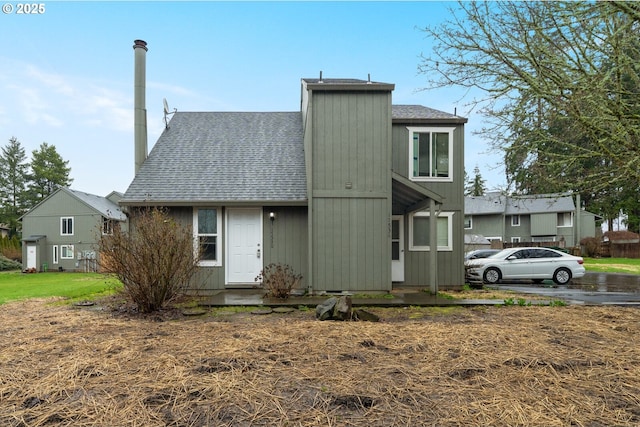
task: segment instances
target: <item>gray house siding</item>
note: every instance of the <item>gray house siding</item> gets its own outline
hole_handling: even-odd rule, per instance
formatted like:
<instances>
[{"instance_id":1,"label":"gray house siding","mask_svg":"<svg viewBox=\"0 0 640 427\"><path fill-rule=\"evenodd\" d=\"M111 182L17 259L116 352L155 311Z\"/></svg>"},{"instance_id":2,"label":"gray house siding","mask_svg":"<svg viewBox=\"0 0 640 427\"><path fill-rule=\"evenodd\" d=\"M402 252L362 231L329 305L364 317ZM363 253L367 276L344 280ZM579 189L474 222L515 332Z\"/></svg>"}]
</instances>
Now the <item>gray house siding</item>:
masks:
<instances>
[{"instance_id":1,"label":"gray house siding","mask_svg":"<svg viewBox=\"0 0 640 427\"><path fill-rule=\"evenodd\" d=\"M531 224L531 236L551 236L557 234L557 213L544 213L540 214L533 214L530 216Z\"/></svg>"},{"instance_id":2,"label":"gray house siding","mask_svg":"<svg viewBox=\"0 0 640 427\"><path fill-rule=\"evenodd\" d=\"M295 273L303 275L301 286L305 287L309 276L308 267L307 211L307 207L265 207L263 212L264 248L264 266L274 263L288 264ZM275 215L274 221L269 218L272 211Z\"/></svg>"},{"instance_id":3,"label":"gray house siding","mask_svg":"<svg viewBox=\"0 0 640 427\"><path fill-rule=\"evenodd\" d=\"M443 212L454 212L451 218L453 251L437 251L437 281L440 288L460 287L464 282L464 186L463 178L464 164L464 124L451 124L445 125L420 121L413 122L409 121L403 122L394 120L392 132L392 161L393 171L405 177L409 177L409 132L408 127L455 127L453 134L453 182L416 182L416 184L429 189L441 196L443 202L438 208ZM404 242L405 280L397 285L416 286L428 286L430 281L430 264L431 251L414 251L409 249L409 225L410 217L409 213L395 209L393 215L404 215Z\"/></svg>"},{"instance_id":4,"label":"gray house siding","mask_svg":"<svg viewBox=\"0 0 640 427\"><path fill-rule=\"evenodd\" d=\"M387 90L377 91L324 91L314 90L305 103L310 110L302 115L307 118L306 125L313 124L310 134L306 134L308 154L311 150L309 175L311 223L311 261L314 281L312 285L315 291L350 290L391 290L390 242L389 225L391 206L391 150L389 143L391 136L391 92Z\"/></svg>"},{"instance_id":5,"label":"gray house siding","mask_svg":"<svg viewBox=\"0 0 640 427\"><path fill-rule=\"evenodd\" d=\"M470 229L466 229L465 232L469 234L474 234L481 235L488 238L500 238L501 240L504 233L505 224L502 215L470 215L472 218L472 226Z\"/></svg>"}]
</instances>

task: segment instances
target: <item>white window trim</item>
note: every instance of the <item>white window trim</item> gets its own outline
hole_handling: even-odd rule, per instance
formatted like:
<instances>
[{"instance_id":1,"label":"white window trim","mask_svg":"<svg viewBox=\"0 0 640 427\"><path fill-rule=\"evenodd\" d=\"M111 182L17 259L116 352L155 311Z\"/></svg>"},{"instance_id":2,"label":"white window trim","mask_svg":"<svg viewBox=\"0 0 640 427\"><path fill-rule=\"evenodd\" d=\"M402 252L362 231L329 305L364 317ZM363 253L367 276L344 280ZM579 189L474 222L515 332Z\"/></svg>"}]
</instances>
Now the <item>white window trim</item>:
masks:
<instances>
[{"instance_id":1,"label":"white window trim","mask_svg":"<svg viewBox=\"0 0 640 427\"><path fill-rule=\"evenodd\" d=\"M102 217L102 235L112 235L113 233L113 228L115 225L115 221L111 219L104 217ZM105 225L108 229L106 233L105 231Z\"/></svg>"},{"instance_id":2,"label":"white window trim","mask_svg":"<svg viewBox=\"0 0 640 427\"><path fill-rule=\"evenodd\" d=\"M453 182L453 134L456 127L407 127L409 134L409 166L408 173L410 181L423 182L432 182L436 181L443 182ZM448 167L449 173L449 177L417 177L413 176L414 147L413 140L413 134L416 132L426 132L449 133L449 138Z\"/></svg>"},{"instance_id":3,"label":"white window trim","mask_svg":"<svg viewBox=\"0 0 640 427\"><path fill-rule=\"evenodd\" d=\"M60 245L60 259L74 259L75 257L74 245ZM72 256L64 256L65 251L62 249L66 248L70 251L71 255Z\"/></svg>"},{"instance_id":4,"label":"white window trim","mask_svg":"<svg viewBox=\"0 0 640 427\"><path fill-rule=\"evenodd\" d=\"M521 238L519 237L511 237L511 243L519 243L521 242Z\"/></svg>"},{"instance_id":5,"label":"white window trim","mask_svg":"<svg viewBox=\"0 0 640 427\"><path fill-rule=\"evenodd\" d=\"M465 215L465 217L469 217L469 227L464 227L465 230L469 230L473 229L473 216L471 215Z\"/></svg>"},{"instance_id":6,"label":"white window trim","mask_svg":"<svg viewBox=\"0 0 640 427\"><path fill-rule=\"evenodd\" d=\"M453 251L453 222L452 218L455 212L440 212L440 214L436 217L440 218L445 217L447 218L447 225L448 229L447 232L448 241L446 246L438 246L437 249L439 251ZM429 251L431 250L430 246L418 246L414 245L413 240L413 218L416 216L423 216L430 217L430 213L427 211L420 211L414 213L410 215L409 220L409 251Z\"/></svg>"},{"instance_id":7,"label":"white window trim","mask_svg":"<svg viewBox=\"0 0 640 427\"><path fill-rule=\"evenodd\" d=\"M60 220L60 235L63 236L73 236L75 231L75 222L74 217L70 216L68 217L61 217ZM63 222L66 220L71 220L71 224L72 232L70 233L63 233Z\"/></svg>"},{"instance_id":8,"label":"white window trim","mask_svg":"<svg viewBox=\"0 0 640 427\"><path fill-rule=\"evenodd\" d=\"M200 234L198 232L198 213L199 209L215 209L216 215L217 232L214 234L203 234L203 236L216 236L217 239L216 244L216 260L199 260L198 265L202 267L218 267L222 266L221 253L222 239L222 235L221 231L222 227L221 220L222 216L220 207L213 206L209 207L193 208L193 222L192 220L193 228L194 254L197 256L199 248L199 238Z\"/></svg>"},{"instance_id":9,"label":"white window trim","mask_svg":"<svg viewBox=\"0 0 640 427\"><path fill-rule=\"evenodd\" d=\"M511 226L514 227L519 227L521 223L520 215L512 215L511 218ZM516 220L517 217L517 222Z\"/></svg>"},{"instance_id":10,"label":"white window trim","mask_svg":"<svg viewBox=\"0 0 640 427\"><path fill-rule=\"evenodd\" d=\"M53 245L52 250L52 264L58 264L59 262L59 249L57 245Z\"/></svg>"},{"instance_id":11,"label":"white window trim","mask_svg":"<svg viewBox=\"0 0 640 427\"><path fill-rule=\"evenodd\" d=\"M558 225L558 228L569 228L573 227L574 212L560 212L557 214L562 215L563 215L563 217L567 214L569 214L569 224L567 225Z\"/></svg>"}]
</instances>

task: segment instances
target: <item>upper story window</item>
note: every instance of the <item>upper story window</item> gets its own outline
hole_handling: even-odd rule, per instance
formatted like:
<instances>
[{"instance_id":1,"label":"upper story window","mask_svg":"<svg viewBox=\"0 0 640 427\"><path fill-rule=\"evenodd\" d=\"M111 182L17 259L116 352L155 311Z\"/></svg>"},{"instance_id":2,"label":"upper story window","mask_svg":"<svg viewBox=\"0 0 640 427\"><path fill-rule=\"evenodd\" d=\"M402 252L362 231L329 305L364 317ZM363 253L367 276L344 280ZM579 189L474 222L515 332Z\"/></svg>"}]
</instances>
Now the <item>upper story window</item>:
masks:
<instances>
[{"instance_id":1,"label":"upper story window","mask_svg":"<svg viewBox=\"0 0 640 427\"><path fill-rule=\"evenodd\" d=\"M113 234L113 230L116 225L114 220L103 217L102 220L102 234L105 235L109 235Z\"/></svg>"},{"instance_id":2,"label":"upper story window","mask_svg":"<svg viewBox=\"0 0 640 427\"><path fill-rule=\"evenodd\" d=\"M453 181L453 134L454 128L448 128L408 127L410 140L409 143L409 171L410 179L416 181Z\"/></svg>"},{"instance_id":3,"label":"upper story window","mask_svg":"<svg viewBox=\"0 0 640 427\"><path fill-rule=\"evenodd\" d=\"M514 226L520 226L520 215L512 215L511 218L511 225Z\"/></svg>"},{"instance_id":4,"label":"upper story window","mask_svg":"<svg viewBox=\"0 0 640 427\"><path fill-rule=\"evenodd\" d=\"M73 230L73 226L74 218L72 217L63 217L61 218L60 227L60 234L63 235L72 235L74 234Z\"/></svg>"},{"instance_id":5,"label":"upper story window","mask_svg":"<svg viewBox=\"0 0 640 427\"><path fill-rule=\"evenodd\" d=\"M464 229L472 229L473 227L472 216L468 215L465 215L464 220Z\"/></svg>"},{"instance_id":6,"label":"upper story window","mask_svg":"<svg viewBox=\"0 0 640 427\"><path fill-rule=\"evenodd\" d=\"M218 214L219 210L216 208L199 208L194 209L193 224L193 228L196 240L196 250L200 249L200 266L217 266L221 265L220 250L221 243L220 239Z\"/></svg>"},{"instance_id":7,"label":"upper story window","mask_svg":"<svg viewBox=\"0 0 640 427\"><path fill-rule=\"evenodd\" d=\"M570 227L574 224L572 224L572 219L573 217L572 212L564 212L562 213L558 213L557 216L557 226L560 227Z\"/></svg>"}]
</instances>

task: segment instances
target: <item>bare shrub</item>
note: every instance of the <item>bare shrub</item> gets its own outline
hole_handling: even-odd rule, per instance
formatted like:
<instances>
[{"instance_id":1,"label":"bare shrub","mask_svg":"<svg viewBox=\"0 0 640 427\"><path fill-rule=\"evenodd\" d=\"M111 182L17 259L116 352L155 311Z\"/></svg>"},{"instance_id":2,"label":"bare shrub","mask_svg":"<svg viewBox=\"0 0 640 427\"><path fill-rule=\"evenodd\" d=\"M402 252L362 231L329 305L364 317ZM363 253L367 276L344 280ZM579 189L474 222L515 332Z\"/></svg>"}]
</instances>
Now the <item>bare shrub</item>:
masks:
<instances>
[{"instance_id":1,"label":"bare shrub","mask_svg":"<svg viewBox=\"0 0 640 427\"><path fill-rule=\"evenodd\" d=\"M255 280L260 281L267 291L267 296L278 298L288 298L292 290L298 286L303 276L295 273L289 265L271 263L263 269Z\"/></svg>"},{"instance_id":2,"label":"bare shrub","mask_svg":"<svg viewBox=\"0 0 640 427\"><path fill-rule=\"evenodd\" d=\"M600 255L600 247L601 245L600 240L594 237L586 237L580 240L580 245L584 248L586 256L591 257L596 257Z\"/></svg>"},{"instance_id":3,"label":"bare shrub","mask_svg":"<svg viewBox=\"0 0 640 427\"><path fill-rule=\"evenodd\" d=\"M194 253L194 243L191 226L179 224L169 216L166 209L158 208L147 208L134 211L130 218L130 232L126 232L115 226L111 235L102 235L99 240L100 265L104 272L113 272L124 285L124 293L137 307L139 311L146 313L156 311L183 294L197 270L198 254Z\"/></svg>"}]
</instances>

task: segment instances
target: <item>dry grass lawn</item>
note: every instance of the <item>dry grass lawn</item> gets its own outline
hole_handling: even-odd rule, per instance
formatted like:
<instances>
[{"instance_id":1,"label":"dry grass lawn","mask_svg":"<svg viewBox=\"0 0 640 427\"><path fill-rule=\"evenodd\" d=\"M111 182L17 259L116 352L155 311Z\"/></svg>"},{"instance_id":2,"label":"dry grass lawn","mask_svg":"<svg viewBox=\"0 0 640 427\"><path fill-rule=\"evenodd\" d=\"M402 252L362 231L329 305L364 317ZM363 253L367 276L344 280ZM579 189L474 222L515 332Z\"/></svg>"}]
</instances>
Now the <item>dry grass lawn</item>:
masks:
<instances>
[{"instance_id":1,"label":"dry grass lawn","mask_svg":"<svg viewBox=\"0 0 640 427\"><path fill-rule=\"evenodd\" d=\"M199 316L182 317L174 312L142 317L109 307L73 307L42 301L27 301L2 305L0 316L0 426L462 426L640 426L640 310L636 308L571 306L565 307L509 307L369 309L382 317L382 323L315 321L314 310L265 315L221 309Z\"/></svg>"}]
</instances>

